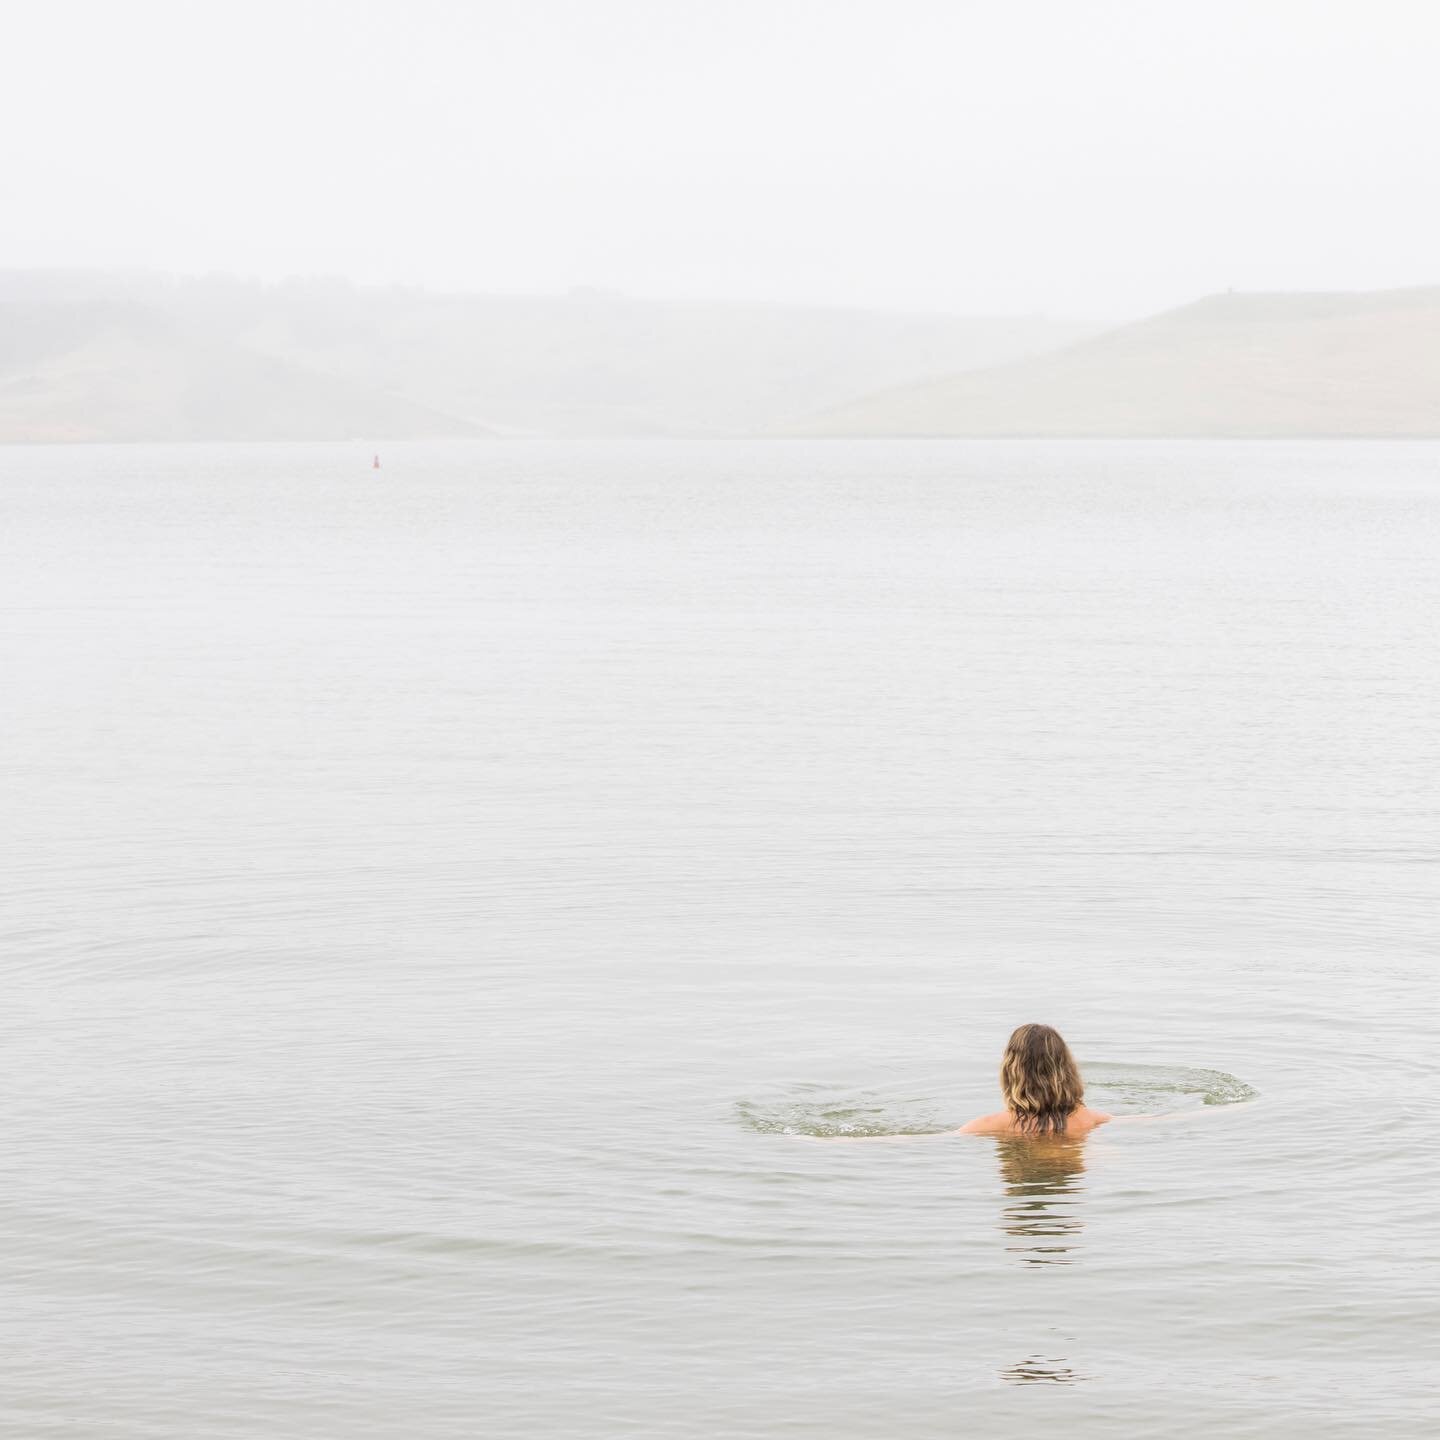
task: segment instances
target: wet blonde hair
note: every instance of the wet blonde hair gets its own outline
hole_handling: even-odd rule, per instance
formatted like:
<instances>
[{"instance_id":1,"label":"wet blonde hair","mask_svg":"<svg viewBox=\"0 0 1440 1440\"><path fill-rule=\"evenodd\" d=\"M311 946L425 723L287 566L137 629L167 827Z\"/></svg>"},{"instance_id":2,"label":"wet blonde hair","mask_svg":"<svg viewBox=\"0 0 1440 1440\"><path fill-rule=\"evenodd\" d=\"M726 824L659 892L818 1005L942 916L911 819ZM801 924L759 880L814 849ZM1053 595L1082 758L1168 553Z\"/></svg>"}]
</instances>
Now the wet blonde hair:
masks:
<instances>
[{"instance_id":1,"label":"wet blonde hair","mask_svg":"<svg viewBox=\"0 0 1440 1440\"><path fill-rule=\"evenodd\" d=\"M1083 1103L1083 1083L1079 1069L1065 1041L1053 1028L1039 1023L1018 1026L1008 1041L999 1071L1003 1098L1019 1129L1042 1135L1063 1132L1068 1116Z\"/></svg>"}]
</instances>

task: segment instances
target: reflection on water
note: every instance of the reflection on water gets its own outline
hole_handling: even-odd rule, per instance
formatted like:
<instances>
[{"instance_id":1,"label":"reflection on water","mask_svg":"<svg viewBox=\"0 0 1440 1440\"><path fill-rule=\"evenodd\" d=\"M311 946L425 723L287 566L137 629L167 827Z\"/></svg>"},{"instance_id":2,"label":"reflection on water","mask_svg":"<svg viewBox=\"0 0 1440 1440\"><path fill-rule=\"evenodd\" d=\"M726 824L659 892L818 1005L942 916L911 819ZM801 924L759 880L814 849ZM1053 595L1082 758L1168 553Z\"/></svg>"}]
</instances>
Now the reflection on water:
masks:
<instances>
[{"instance_id":1,"label":"reflection on water","mask_svg":"<svg viewBox=\"0 0 1440 1440\"><path fill-rule=\"evenodd\" d=\"M1017 1384L1039 1383L1072 1384L1090 1378L1084 1374L1074 1369L1063 1359L1055 1359L1038 1356L1032 1356L999 1372L1000 1378L1008 1383Z\"/></svg>"},{"instance_id":2,"label":"reflection on water","mask_svg":"<svg viewBox=\"0 0 1440 1440\"><path fill-rule=\"evenodd\" d=\"M1083 1190L1080 1177L1084 1174L1083 1141L1061 1137L1031 1138L1006 1137L997 1141L997 1153L1008 1203L1002 1208L1002 1226L1018 1242L1006 1248L1027 1265L1070 1263L1083 1223L1077 1206Z\"/></svg>"},{"instance_id":3,"label":"reflection on water","mask_svg":"<svg viewBox=\"0 0 1440 1440\"><path fill-rule=\"evenodd\" d=\"M1060 1137L1031 1138L1005 1137L997 1140L996 1148L1006 1200L1001 1213L1001 1224L1013 1241L1006 1249L1025 1265L1072 1264L1083 1224L1080 1208L1085 1167L1083 1140ZM1073 1384L1089 1378L1064 1358L1033 1355L999 1372L999 1378L1009 1384Z\"/></svg>"}]
</instances>

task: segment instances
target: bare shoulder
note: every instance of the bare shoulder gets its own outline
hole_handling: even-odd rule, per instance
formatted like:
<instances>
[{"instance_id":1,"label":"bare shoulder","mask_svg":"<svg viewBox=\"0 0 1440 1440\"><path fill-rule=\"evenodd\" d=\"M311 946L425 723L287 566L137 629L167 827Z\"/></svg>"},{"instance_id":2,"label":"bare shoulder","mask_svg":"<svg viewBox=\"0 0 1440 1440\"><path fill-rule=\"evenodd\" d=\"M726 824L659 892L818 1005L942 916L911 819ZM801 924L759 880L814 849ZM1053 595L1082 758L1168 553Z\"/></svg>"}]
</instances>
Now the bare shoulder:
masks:
<instances>
[{"instance_id":1,"label":"bare shoulder","mask_svg":"<svg viewBox=\"0 0 1440 1440\"><path fill-rule=\"evenodd\" d=\"M1101 1111L1087 1106L1081 1106L1078 1110L1072 1113L1067 1122L1066 1130L1076 1129L1085 1130L1092 1129L1109 1122L1114 1118L1110 1113Z\"/></svg>"},{"instance_id":2,"label":"bare shoulder","mask_svg":"<svg viewBox=\"0 0 1440 1440\"><path fill-rule=\"evenodd\" d=\"M1003 1111L993 1114L975 1118L952 1133L961 1134L990 1134L1007 1133L1013 1129L1013 1119L1009 1112Z\"/></svg>"}]
</instances>

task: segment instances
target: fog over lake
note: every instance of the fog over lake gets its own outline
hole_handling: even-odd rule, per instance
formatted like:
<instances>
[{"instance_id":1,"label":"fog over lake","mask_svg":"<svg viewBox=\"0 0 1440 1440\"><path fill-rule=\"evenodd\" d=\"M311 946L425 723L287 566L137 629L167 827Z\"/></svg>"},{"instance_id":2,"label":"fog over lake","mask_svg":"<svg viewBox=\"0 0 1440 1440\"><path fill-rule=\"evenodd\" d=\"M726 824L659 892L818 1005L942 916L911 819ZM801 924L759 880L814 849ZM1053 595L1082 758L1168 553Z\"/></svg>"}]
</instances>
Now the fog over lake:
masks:
<instances>
[{"instance_id":1,"label":"fog over lake","mask_svg":"<svg viewBox=\"0 0 1440 1440\"><path fill-rule=\"evenodd\" d=\"M9 8L0 58L0 842L0 1440L1430 1440L1440 1305L1435 974L1440 955L1440 8L1428 0L1085 0L480 0L53 1Z\"/></svg>"},{"instance_id":2,"label":"fog over lake","mask_svg":"<svg viewBox=\"0 0 1440 1440\"><path fill-rule=\"evenodd\" d=\"M1433 1122L1440 678L1440 444L1429 442L489 441L356 445L9 446L0 449L3 1044L0 1434L169 1440L367 1437L946 1437L961 1435L1415 1437L1431 1433L1437 1147ZM1048 1150L930 1134L996 1105L995 1065L1011 1026L1054 1023L1073 1044L1097 1106L1178 1114Z\"/></svg>"}]
</instances>

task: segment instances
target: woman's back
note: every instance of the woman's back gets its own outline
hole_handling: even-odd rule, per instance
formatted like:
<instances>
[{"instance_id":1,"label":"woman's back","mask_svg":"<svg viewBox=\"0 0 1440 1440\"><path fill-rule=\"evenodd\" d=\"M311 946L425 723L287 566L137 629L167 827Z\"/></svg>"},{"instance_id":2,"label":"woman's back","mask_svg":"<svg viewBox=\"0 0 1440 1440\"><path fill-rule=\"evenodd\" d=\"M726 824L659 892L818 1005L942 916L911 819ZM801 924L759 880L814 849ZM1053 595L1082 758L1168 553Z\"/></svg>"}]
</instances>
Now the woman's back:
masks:
<instances>
[{"instance_id":1,"label":"woman's back","mask_svg":"<svg viewBox=\"0 0 1440 1440\"><path fill-rule=\"evenodd\" d=\"M953 1133L1016 1136L1032 1136L1036 1134L1033 1126L1011 1111L1007 1110L974 1119ZM1111 1119L1112 1115L1081 1104L1066 1116L1062 1127L1045 1133L1073 1137L1085 1134Z\"/></svg>"}]
</instances>

